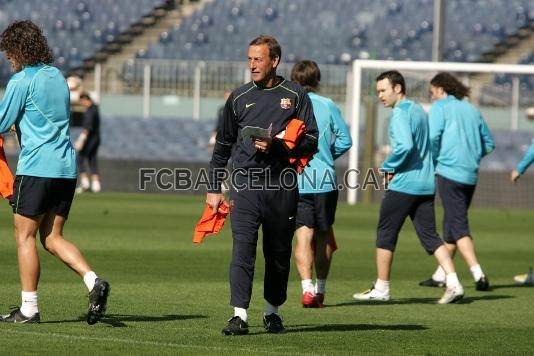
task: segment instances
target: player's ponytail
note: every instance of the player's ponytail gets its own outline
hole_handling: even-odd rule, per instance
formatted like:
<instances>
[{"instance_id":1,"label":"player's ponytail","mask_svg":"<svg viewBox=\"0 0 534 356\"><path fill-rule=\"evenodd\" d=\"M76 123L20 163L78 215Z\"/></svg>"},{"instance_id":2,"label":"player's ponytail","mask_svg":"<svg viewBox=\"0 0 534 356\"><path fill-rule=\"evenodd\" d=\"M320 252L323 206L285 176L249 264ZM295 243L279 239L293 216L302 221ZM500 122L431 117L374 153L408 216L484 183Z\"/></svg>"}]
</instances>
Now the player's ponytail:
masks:
<instances>
[{"instance_id":1,"label":"player's ponytail","mask_svg":"<svg viewBox=\"0 0 534 356\"><path fill-rule=\"evenodd\" d=\"M441 88L449 95L454 95L457 99L462 100L470 95L470 88L466 86L448 72L442 72L434 76L430 82L431 85L435 87Z\"/></svg>"}]
</instances>

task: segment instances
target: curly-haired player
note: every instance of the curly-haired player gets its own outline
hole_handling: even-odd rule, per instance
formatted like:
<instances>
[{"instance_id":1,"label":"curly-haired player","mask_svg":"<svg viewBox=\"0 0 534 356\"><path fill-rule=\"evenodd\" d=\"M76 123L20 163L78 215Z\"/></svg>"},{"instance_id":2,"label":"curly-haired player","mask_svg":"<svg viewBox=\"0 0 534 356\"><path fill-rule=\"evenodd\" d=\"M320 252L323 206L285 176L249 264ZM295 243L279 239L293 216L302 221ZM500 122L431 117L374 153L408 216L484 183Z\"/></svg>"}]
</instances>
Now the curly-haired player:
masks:
<instances>
[{"instance_id":1,"label":"curly-haired player","mask_svg":"<svg viewBox=\"0 0 534 356\"><path fill-rule=\"evenodd\" d=\"M21 146L14 187L14 193L10 201L14 215L15 235L18 252L19 271L22 289L22 304L6 315L0 317L0 321L16 323L40 323L37 290L40 273L40 264L36 246L37 231L44 248L81 276L89 291L89 310L86 321L92 325L101 318L105 310L110 287L107 282L97 277L75 245L63 239L63 229L69 213L75 191L77 176L75 151L70 141L69 132L70 98L68 86L61 72L51 65L53 57L41 29L31 21L16 21L8 26L0 36L0 50L5 53L15 73L9 82L0 105L0 133L6 133L14 124Z\"/></svg>"}]
</instances>

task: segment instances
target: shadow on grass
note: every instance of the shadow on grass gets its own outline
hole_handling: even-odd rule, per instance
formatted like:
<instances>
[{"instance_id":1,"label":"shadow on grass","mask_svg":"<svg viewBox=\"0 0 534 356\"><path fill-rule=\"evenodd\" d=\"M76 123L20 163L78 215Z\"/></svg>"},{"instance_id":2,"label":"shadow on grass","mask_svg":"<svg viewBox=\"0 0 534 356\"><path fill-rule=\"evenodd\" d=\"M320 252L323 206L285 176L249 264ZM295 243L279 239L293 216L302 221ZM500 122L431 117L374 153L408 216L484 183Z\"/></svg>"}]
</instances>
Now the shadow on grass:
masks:
<instances>
[{"instance_id":1,"label":"shadow on grass","mask_svg":"<svg viewBox=\"0 0 534 356\"><path fill-rule=\"evenodd\" d=\"M411 324L383 325L377 324L328 324L324 325L298 325L295 327L288 326L287 333L306 332L346 332L357 331L380 330L385 331L389 330L396 331L402 330L407 331L419 331L428 330L429 328L423 325Z\"/></svg>"},{"instance_id":2,"label":"shadow on grass","mask_svg":"<svg viewBox=\"0 0 534 356\"><path fill-rule=\"evenodd\" d=\"M129 327L125 322L151 322L174 321L207 318L207 316L201 315L173 315L175 314L158 316L135 315L113 314L107 314L98 322L114 327ZM77 318L78 319L70 320L42 321L41 324L50 324L76 322L86 322L86 315L82 315Z\"/></svg>"},{"instance_id":3,"label":"shadow on grass","mask_svg":"<svg viewBox=\"0 0 534 356\"><path fill-rule=\"evenodd\" d=\"M485 296L463 296L465 297L456 303L459 304L469 304L475 301L489 301L493 300L506 299L515 298L515 296L505 295L487 295Z\"/></svg>"},{"instance_id":4,"label":"shadow on grass","mask_svg":"<svg viewBox=\"0 0 534 356\"><path fill-rule=\"evenodd\" d=\"M517 288L534 288L534 285L516 284L515 283L513 284L494 285L492 285L490 286L490 290L500 289Z\"/></svg>"},{"instance_id":5,"label":"shadow on grass","mask_svg":"<svg viewBox=\"0 0 534 356\"><path fill-rule=\"evenodd\" d=\"M357 306L383 306L394 305L417 304L436 304L438 298L404 298L402 299L395 299L388 301L353 301L340 303L336 304L326 305L326 307L334 307ZM463 296L465 297L455 304L469 304L475 301L482 301L515 298L514 296L506 295L486 295L482 296Z\"/></svg>"},{"instance_id":6,"label":"shadow on grass","mask_svg":"<svg viewBox=\"0 0 534 356\"><path fill-rule=\"evenodd\" d=\"M316 332L342 332L365 331L374 330L389 331L387 330L397 331L401 330L408 331L419 331L428 330L429 328L423 325L409 324L386 325L372 324L336 324L314 325L304 324L302 325L286 325L286 333ZM250 332L249 335L263 335L268 333L261 327L261 331L254 332Z\"/></svg>"}]
</instances>

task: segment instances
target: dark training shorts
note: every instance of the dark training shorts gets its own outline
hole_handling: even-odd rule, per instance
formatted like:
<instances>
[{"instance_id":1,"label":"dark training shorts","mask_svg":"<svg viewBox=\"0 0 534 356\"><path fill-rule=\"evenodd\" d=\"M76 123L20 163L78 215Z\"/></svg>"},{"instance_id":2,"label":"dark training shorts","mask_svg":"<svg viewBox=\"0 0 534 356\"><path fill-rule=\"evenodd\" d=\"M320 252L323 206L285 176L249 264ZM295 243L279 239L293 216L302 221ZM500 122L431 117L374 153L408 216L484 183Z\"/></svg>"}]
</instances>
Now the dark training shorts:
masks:
<instances>
[{"instance_id":1,"label":"dark training shorts","mask_svg":"<svg viewBox=\"0 0 534 356\"><path fill-rule=\"evenodd\" d=\"M36 217L45 213L52 211L66 219L68 217L75 191L77 179L55 178L49 178L29 176L16 176L14 183L14 193L10 201L14 213L28 217Z\"/></svg>"},{"instance_id":2,"label":"dark training shorts","mask_svg":"<svg viewBox=\"0 0 534 356\"><path fill-rule=\"evenodd\" d=\"M444 240L448 243L455 244L457 240L466 236L471 236L470 233L468 218L468 210L477 185L470 185L457 182L438 175L438 190L444 210L443 225L443 234Z\"/></svg>"},{"instance_id":3,"label":"dark training shorts","mask_svg":"<svg viewBox=\"0 0 534 356\"><path fill-rule=\"evenodd\" d=\"M329 192L312 194L300 194L299 198L296 222L296 227L298 228L304 226L311 228L316 228L322 231L328 231L334 223L338 197L338 190L334 190Z\"/></svg>"},{"instance_id":4,"label":"dark training shorts","mask_svg":"<svg viewBox=\"0 0 534 356\"><path fill-rule=\"evenodd\" d=\"M413 195L395 191L387 190L381 204L379 221L377 231L377 236L376 247L392 251L395 251L399 233L407 217L410 216L416 231L418 237L423 247L428 254L433 254L443 243L436 231L434 205L434 195Z\"/></svg>"}]
</instances>

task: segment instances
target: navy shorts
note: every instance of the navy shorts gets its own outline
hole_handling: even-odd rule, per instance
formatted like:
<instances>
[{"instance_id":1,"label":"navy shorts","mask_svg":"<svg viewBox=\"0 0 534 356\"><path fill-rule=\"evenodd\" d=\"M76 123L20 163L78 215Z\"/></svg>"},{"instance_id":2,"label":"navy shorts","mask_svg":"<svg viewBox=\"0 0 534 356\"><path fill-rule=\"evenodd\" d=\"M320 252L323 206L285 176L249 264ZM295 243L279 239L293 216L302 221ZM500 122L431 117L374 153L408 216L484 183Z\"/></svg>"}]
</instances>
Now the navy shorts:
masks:
<instances>
[{"instance_id":1,"label":"navy shorts","mask_svg":"<svg viewBox=\"0 0 534 356\"><path fill-rule=\"evenodd\" d=\"M36 217L51 211L67 219L73 199L75 191L77 179L55 178L49 178L29 176L16 176L14 183L14 193L10 201L14 214L17 214L28 217Z\"/></svg>"},{"instance_id":2,"label":"navy shorts","mask_svg":"<svg viewBox=\"0 0 534 356\"><path fill-rule=\"evenodd\" d=\"M304 226L311 228L316 228L322 231L328 231L334 223L338 197L338 190L334 190L332 191L323 193L305 194L300 194L299 198L296 222L297 228Z\"/></svg>"},{"instance_id":3,"label":"navy shorts","mask_svg":"<svg viewBox=\"0 0 534 356\"><path fill-rule=\"evenodd\" d=\"M395 251L399 233L407 217L410 216L416 231L418 237L423 247L428 254L432 255L443 243L436 231L434 205L434 195L414 195L388 190L385 194L381 204L379 221L377 231L377 236L376 247L392 251Z\"/></svg>"},{"instance_id":4,"label":"navy shorts","mask_svg":"<svg viewBox=\"0 0 534 356\"><path fill-rule=\"evenodd\" d=\"M476 185L463 184L438 175L437 177L438 185L438 190L444 210L443 225L443 234L444 240L448 243L455 244L457 240L466 236L471 236L470 233L468 218L468 210L472 200L475 191Z\"/></svg>"}]
</instances>

